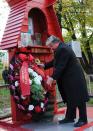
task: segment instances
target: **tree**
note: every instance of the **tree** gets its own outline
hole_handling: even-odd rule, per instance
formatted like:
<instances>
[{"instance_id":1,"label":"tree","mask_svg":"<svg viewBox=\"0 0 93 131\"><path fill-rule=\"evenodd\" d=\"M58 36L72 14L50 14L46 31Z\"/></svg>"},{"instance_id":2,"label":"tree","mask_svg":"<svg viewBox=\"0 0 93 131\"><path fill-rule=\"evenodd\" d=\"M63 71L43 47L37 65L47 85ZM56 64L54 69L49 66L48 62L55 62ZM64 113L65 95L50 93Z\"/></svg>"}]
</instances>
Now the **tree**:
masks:
<instances>
[{"instance_id":1,"label":"tree","mask_svg":"<svg viewBox=\"0 0 93 131\"><path fill-rule=\"evenodd\" d=\"M0 52L0 58L4 56L5 54L2 52Z\"/></svg>"},{"instance_id":2,"label":"tree","mask_svg":"<svg viewBox=\"0 0 93 131\"><path fill-rule=\"evenodd\" d=\"M2 60L2 58L5 54L2 52L0 52L0 69L4 68L3 67L3 64L1 58Z\"/></svg>"},{"instance_id":3,"label":"tree","mask_svg":"<svg viewBox=\"0 0 93 131\"><path fill-rule=\"evenodd\" d=\"M58 19L62 28L64 28L68 32L67 36L71 36L67 38L71 39L75 40L79 39L80 40L82 49L82 59L80 59L80 61L86 73L89 74L93 73L93 54L91 48L91 46L93 46L93 15L93 0L58 0L56 6L55 4L55 9L57 13ZM78 37L79 35L79 38Z\"/></svg>"}]
</instances>

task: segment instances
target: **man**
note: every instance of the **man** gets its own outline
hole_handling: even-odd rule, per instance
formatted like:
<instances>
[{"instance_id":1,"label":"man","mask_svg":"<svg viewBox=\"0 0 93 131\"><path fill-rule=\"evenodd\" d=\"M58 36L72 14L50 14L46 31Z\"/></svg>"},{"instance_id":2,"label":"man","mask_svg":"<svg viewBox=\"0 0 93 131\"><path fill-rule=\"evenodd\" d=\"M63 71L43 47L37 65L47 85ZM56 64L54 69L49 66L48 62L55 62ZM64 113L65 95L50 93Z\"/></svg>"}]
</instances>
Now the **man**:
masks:
<instances>
[{"instance_id":1,"label":"man","mask_svg":"<svg viewBox=\"0 0 93 131\"><path fill-rule=\"evenodd\" d=\"M4 71L3 69L2 76L4 80L5 84L8 84L9 80L8 82L8 70L6 66Z\"/></svg>"},{"instance_id":2,"label":"man","mask_svg":"<svg viewBox=\"0 0 93 131\"><path fill-rule=\"evenodd\" d=\"M82 68L77 59L74 53L70 47L62 42L57 38L55 36L51 36L47 39L46 44L46 45L52 48L53 51L54 49L54 59L51 61L47 63L39 65L42 67L44 67L44 69L47 69L53 67L53 73L51 77L48 77L47 82L47 84L51 86L53 82L53 80L56 80L58 87L60 93L64 102L67 104L67 108L65 118L62 120L58 122L61 124L74 122L74 120L76 117L76 109L78 106L79 112L79 116L78 123L77 121L74 125L75 127L79 127L86 124L87 122L86 104L86 103L89 99L88 93L87 91L87 87L84 75Z\"/></svg>"}]
</instances>

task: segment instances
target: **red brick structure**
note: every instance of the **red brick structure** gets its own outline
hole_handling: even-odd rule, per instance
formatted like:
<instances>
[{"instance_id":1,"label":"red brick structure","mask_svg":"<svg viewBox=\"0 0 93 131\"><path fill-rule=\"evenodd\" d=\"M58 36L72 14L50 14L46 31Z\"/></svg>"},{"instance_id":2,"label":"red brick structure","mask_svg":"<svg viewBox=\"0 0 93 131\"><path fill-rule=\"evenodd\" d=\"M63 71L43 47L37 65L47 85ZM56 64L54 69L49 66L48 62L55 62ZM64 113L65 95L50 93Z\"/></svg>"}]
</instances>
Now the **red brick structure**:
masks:
<instances>
[{"instance_id":1,"label":"red brick structure","mask_svg":"<svg viewBox=\"0 0 93 131\"><path fill-rule=\"evenodd\" d=\"M42 63L43 62L48 61L53 58L52 57L51 49L47 47L46 48L45 42L48 36L52 34L58 37L62 40L63 40L61 31L59 26L58 21L53 8L53 5L56 0L6 0L11 8L11 9L6 26L2 40L0 47L2 49L7 49L9 52L10 61L15 52L18 47L21 46L22 42L21 43L22 38L21 34L29 33L33 42L33 45L30 46L30 50L32 55L35 57L40 59ZM29 119L27 116L23 115L23 113L18 110L17 111L16 105L12 97L11 98L12 116L13 122L28 120ZM53 88L52 95L53 95L55 99L56 92L54 86ZM50 75L52 71L51 69L45 72L47 73L45 74ZM39 36L39 40L38 42L38 38Z\"/></svg>"}]
</instances>

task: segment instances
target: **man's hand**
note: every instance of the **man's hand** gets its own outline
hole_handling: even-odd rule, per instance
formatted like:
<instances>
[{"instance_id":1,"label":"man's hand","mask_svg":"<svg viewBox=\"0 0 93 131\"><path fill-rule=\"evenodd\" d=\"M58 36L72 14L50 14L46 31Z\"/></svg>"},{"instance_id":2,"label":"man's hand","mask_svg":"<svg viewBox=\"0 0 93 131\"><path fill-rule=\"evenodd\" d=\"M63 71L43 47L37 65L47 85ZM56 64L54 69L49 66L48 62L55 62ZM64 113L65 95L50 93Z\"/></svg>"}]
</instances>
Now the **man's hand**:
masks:
<instances>
[{"instance_id":1,"label":"man's hand","mask_svg":"<svg viewBox=\"0 0 93 131\"><path fill-rule=\"evenodd\" d=\"M51 86L53 82L53 78L48 76L47 77L47 82L46 83L50 86Z\"/></svg>"},{"instance_id":2,"label":"man's hand","mask_svg":"<svg viewBox=\"0 0 93 131\"><path fill-rule=\"evenodd\" d=\"M36 65L40 66L38 67L44 68L46 66L42 63Z\"/></svg>"}]
</instances>

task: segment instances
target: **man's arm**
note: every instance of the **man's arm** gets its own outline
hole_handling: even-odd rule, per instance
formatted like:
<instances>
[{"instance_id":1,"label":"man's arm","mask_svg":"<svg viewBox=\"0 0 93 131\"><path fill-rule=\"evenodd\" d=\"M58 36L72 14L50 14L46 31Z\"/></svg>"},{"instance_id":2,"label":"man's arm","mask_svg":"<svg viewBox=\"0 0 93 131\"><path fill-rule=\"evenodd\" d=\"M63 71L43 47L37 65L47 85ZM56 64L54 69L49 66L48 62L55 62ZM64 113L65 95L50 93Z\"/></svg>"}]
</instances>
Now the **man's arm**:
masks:
<instances>
[{"instance_id":1,"label":"man's arm","mask_svg":"<svg viewBox=\"0 0 93 131\"><path fill-rule=\"evenodd\" d=\"M54 59L52 60L51 61L44 64L45 65L44 68L45 70L50 68L53 67Z\"/></svg>"},{"instance_id":2,"label":"man's arm","mask_svg":"<svg viewBox=\"0 0 93 131\"><path fill-rule=\"evenodd\" d=\"M63 71L64 73L64 69L68 68L67 67L67 63L69 62L70 55L67 49L66 48L62 48L59 53L60 53L59 57L57 59L56 57L56 62L54 66L54 70L52 76L51 77L55 80L56 80L61 77Z\"/></svg>"}]
</instances>

